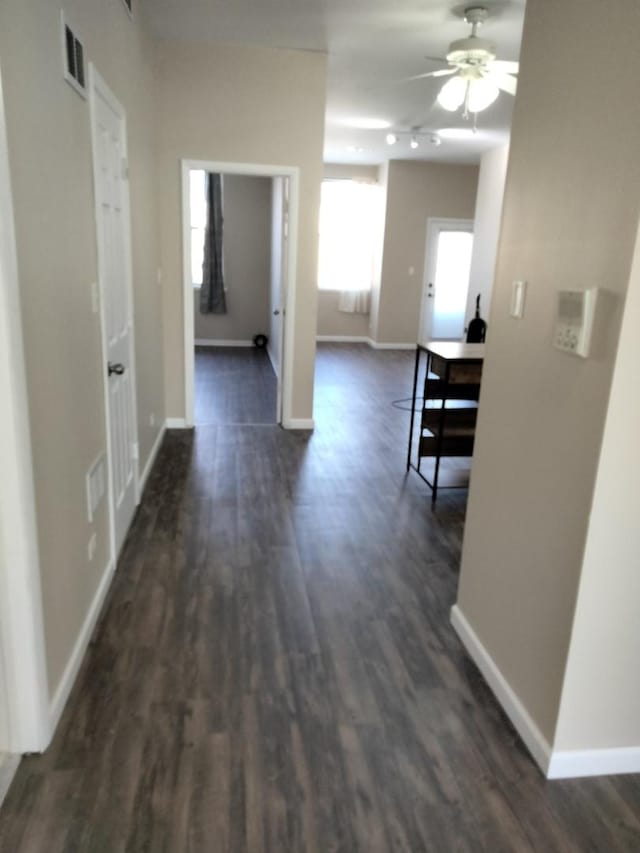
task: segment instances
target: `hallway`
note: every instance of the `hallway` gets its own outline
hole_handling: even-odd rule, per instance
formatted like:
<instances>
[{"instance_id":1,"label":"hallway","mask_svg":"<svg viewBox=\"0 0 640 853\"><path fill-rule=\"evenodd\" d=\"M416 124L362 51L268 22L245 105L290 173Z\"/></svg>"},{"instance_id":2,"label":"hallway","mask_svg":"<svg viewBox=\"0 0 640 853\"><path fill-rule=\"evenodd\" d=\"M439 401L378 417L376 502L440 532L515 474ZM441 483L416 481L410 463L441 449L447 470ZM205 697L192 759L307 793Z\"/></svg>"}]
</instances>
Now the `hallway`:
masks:
<instances>
[{"instance_id":1,"label":"hallway","mask_svg":"<svg viewBox=\"0 0 640 853\"><path fill-rule=\"evenodd\" d=\"M194 365L194 422L197 428L204 425L265 424L277 424L277 380L268 355L265 349L241 347L196 346Z\"/></svg>"},{"instance_id":2,"label":"hallway","mask_svg":"<svg viewBox=\"0 0 640 853\"><path fill-rule=\"evenodd\" d=\"M274 425L208 425L167 434L125 547L105 610L54 742L45 755L25 757L0 813L1 853L243 851L262 853L422 851L622 851L640 848L640 776L546 783L451 629L448 612L455 598L466 492L442 492L432 513L427 488L415 474L405 478L405 452L409 414L390 405L411 393L413 352L374 351L364 345L321 345L317 356L315 433L287 432Z\"/></svg>"}]
</instances>

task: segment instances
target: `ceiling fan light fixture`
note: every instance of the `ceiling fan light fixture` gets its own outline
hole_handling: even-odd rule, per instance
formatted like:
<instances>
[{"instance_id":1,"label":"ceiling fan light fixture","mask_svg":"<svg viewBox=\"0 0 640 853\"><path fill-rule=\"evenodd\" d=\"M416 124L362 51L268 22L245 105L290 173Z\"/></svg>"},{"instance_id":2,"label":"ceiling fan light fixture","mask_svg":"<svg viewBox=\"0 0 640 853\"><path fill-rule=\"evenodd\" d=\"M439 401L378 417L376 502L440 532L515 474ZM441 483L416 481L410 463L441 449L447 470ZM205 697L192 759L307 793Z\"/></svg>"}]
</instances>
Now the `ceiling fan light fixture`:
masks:
<instances>
[{"instance_id":1,"label":"ceiling fan light fixture","mask_svg":"<svg viewBox=\"0 0 640 853\"><path fill-rule=\"evenodd\" d=\"M388 133L386 136L386 142L388 145L392 145L396 144L397 140L397 135L394 133Z\"/></svg>"},{"instance_id":2,"label":"ceiling fan light fixture","mask_svg":"<svg viewBox=\"0 0 640 853\"><path fill-rule=\"evenodd\" d=\"M488 108L497 98L499 94L499 90L497 86L489 80L485 78L481 78L470 81L467 106L470 113L475 113L480 112Z\"/></svg>"},{"instance_id":3,"label":"ceiling fan light fixture","mask_svg":"<svg viewBox=\"0 0 640 853\"><path fill-rule=\"evenodd\" d=\"M468 81L459 76L455 76L448 80L444 85L437 96L437 100L440 106L447 111L454 112L464 103L467 92Z\"/></svg>"}]
</instances>

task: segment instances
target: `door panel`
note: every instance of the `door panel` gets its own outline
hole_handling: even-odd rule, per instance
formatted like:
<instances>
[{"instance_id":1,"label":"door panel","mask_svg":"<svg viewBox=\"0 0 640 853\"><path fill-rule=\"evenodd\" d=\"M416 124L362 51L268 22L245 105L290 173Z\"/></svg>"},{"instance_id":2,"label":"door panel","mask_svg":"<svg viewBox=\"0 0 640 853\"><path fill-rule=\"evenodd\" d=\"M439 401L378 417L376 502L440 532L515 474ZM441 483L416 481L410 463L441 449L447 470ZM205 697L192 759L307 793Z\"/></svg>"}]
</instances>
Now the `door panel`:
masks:
<instances>
[{"instance_id":1,"label":"door panel","mask_svg":"<svg viewBox=\"0 0 640 853\"><path fill-rule=\"evenodd\" d=\"M135 510L137 485L136 481L137 449L135 422L132 350L132 320L128 256L129 234L124 113L97 76L93 87L94 159L99 265L99 279L102 303L106 382L107 386L108 449L113 510L113 521L116 556L119 552Z\"/></svg>"},{"instance_id":2,"label":"door panel","mask_svg":"<svg viewBox=\"0 0 640 853\"><path fill-rule=\"evenodd\" d=\"M461 340L464 335L464 326L473 239L473 223L467 220L431 220L428 225L425 252L425 279L421 309L420 340Z\"/></svg>"}]
</instances>

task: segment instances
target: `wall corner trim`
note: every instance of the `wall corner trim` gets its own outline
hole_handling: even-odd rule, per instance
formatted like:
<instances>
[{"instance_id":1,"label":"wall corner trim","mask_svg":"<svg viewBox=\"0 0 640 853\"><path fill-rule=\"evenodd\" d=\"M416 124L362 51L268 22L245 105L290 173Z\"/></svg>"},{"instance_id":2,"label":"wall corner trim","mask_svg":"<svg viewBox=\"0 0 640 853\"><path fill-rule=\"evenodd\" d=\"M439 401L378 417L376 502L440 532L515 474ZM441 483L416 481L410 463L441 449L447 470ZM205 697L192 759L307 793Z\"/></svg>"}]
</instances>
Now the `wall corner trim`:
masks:
<instances>
[{"instance_id":1,"label":"wall corner trim","mask_svg":"<svg viewBox=\"0 0 640 853\"><path fill-rule=\"evenodd\" d=\"M530 753L544 774L548 773L551 757L551 747L495 663L456 603L451 610L451 622L463 645L477 666L519 734Z\"/></svg>"},{"instance_id":2,"label":"wall corner trim","mask_svg":"<svg viewBox=\"0 0 640 853\"><path fill-rule=\"evenodd\" d=\"M635 773L640 773L640 746L619 748L610 748L587 750L554 751L551 756L547 773L547 779L562 779L593 776Z\"/></svg>"},{"instance_id":3,"label":"wall corner trim","mask_svg":"<svg viewBox=\"0 0 640 853\"><path fill-rule=\"evenodd\" d=\"M151 471L164 437L164 435L167 427L166 422L161 425L139 480L139 495L141 500L148 477Z\"/></svg>"},{"instance_id":4,"label":"wall corner trim","mask_svg":"<svg viewBox=\"0 0 640 853\"><path fill-rule=\"evenodd\" d=\"M114 574L114 563L110 560L104 571L85 618L62 676L51 701L49 711L51 732L53 736L73 687L82 663L94 629L99 617Z\"/></svg>"},{"instance_id":5,"label":"wall corner trim","mask_svg":"<svg viewBox=\"0 0 640 853\"><path fill-rule=\"evenodd\" d=\"M282 425L284 429L291 430L313 430L315 426L313 419L291 418L283 419Z\"/></svg>"},{"instance_id":6,"label":"wall corner trim","mask_svg":"<svg viewBox=\"0 0 640 853\"><path fill-rule=\"evenodd\" d=\"M190 427L188 427L184 418L167 418L165 423L166 429L186 429Z\"/></svg>"}]
</instances>

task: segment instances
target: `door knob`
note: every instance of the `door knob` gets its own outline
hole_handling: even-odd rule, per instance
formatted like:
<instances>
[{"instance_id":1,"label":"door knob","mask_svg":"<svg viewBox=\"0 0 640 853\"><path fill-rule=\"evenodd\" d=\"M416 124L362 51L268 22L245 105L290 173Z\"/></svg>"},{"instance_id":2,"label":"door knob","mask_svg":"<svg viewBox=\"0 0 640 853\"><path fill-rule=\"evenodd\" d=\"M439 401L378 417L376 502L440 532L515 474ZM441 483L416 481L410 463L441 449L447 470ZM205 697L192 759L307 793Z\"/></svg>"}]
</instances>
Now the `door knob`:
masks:
<instances>
[{"instance_id":1,"label":"door knob","mask_svg":"<svg viewBox=\"0 0 640 853\"><path fill-rule=\"evenodd\" d=\"M108 362L108 375L111 376L112 374L121 375L125 372L125 366L120 363L116 363Z\"/></svg>"},{"instance_id":2,"label":"door knob","mask_svg":"<svg viewBox=\"0 0 640 853\"><path fill-rule=\"evenodd\" d=\"M277 309L276 308L273 312L274 317L275 316L278 316L280 313L281 312Z\"/></svg>"}]
</instances>

